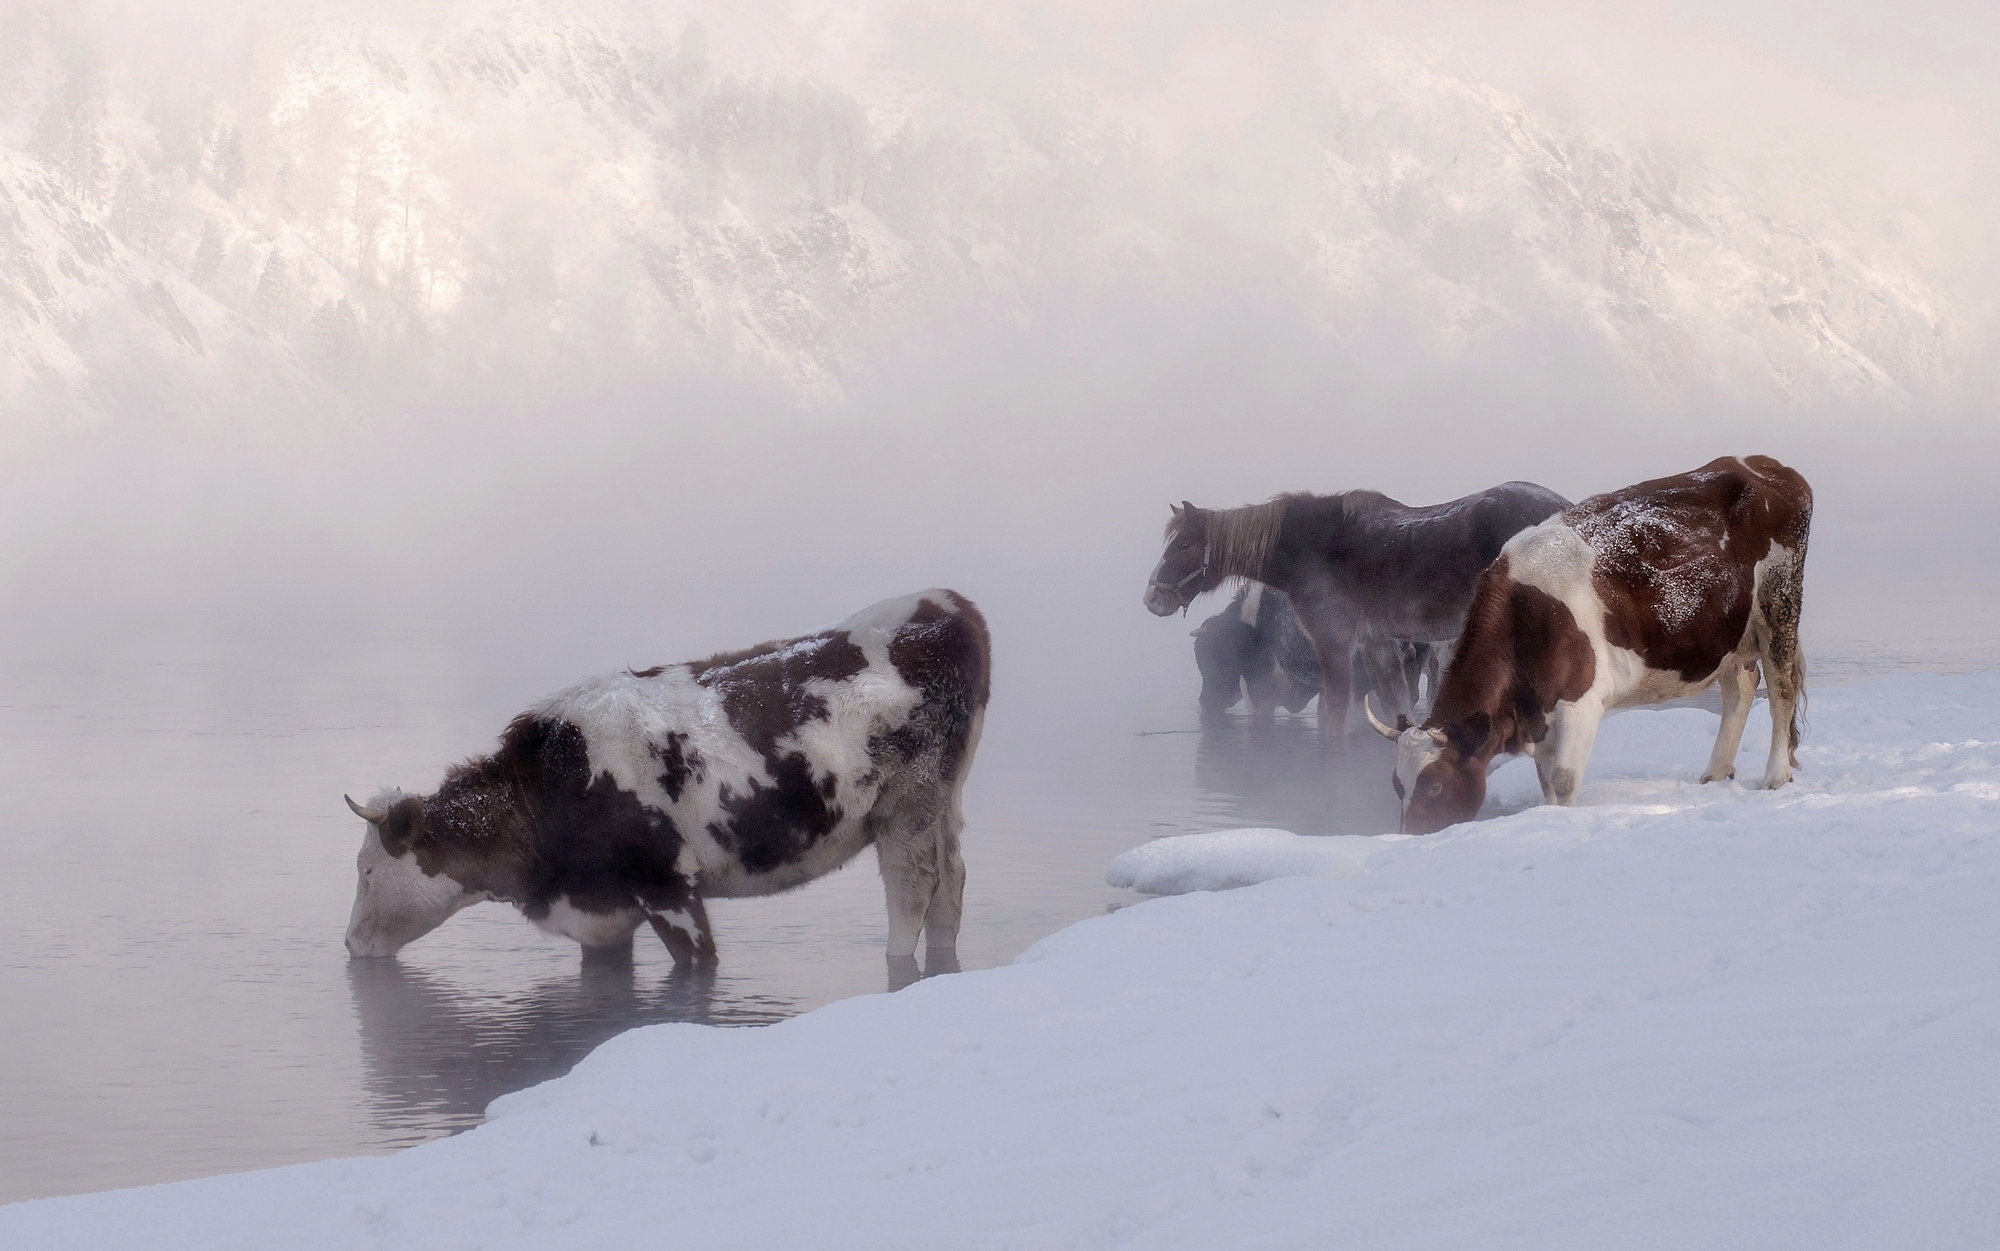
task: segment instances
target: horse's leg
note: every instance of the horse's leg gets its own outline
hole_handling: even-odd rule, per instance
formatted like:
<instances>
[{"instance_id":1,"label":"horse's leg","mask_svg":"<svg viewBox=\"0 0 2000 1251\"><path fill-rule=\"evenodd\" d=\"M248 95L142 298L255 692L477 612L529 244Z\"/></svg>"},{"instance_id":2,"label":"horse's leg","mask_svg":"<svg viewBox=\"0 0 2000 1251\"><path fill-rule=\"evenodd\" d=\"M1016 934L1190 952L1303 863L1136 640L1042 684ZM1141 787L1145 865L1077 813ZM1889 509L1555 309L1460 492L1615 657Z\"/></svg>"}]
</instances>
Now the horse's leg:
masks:
<instances>
[{"instance_id":1,"label":"horse's leg","mask_svg":"<svg viewBox=\"0 0 2000 1251\"><path fill-rule=\"evenodd\" d=\"M1444 677L1453 655L1457 640L1454 638L1432 643L1426 669L1428 688L1426 713L1436 704Z\"/></svg>"},{"instance_id":2,"label":"horse's leg","mask_svg":"<svg viewBox=\"0 0 2000 1251\"><path fill-rule=\"evenodd\" d=\"M1403 710L1415 722L1417 700L1421 687L1421 676L1428 657L1428 645L1406 640L1398 643L1400 662L1398 666L1398 675L1401 681L1404 704Z\"/></svg>"},{"instance_id":3,"label":"horse's leg","mask_svg":"<svg viewBox=\"0 0 2000 1251\"><path fill-rule=\"evenodd\" d=\"M1393 723L1401 709L1393 697L1384 639L1366 639L1358 642L1354 652L1356 684L1365 697L1372 692L1378 713Z\"/></svg>"},{"instance_id":4,"label":"horse's leg","mask_svg":"<svg viewBox=\"0 0 2000 1251\"><path fill-rule=\"evenodd\" d=\"M1433 662L1430 672L1430 682L1434 700L1440 694L1449 669L1454 659L1458 638L1455 637L1442 643L1434 645Z\"/></svg>"},{"instance_id":5,"label":"horse's leg","mask_svg":"<svg viewBox=\"0 0 2000 1251\"><path fill-rule=\"evenodd\" d=\"M1416 645L1400 639L1382 639L1372 645L1377 651L1376 662L1380 670L1376 685L1384 711L1382 715L1393 721L1397 717L1414 717L1416 684L1410 673Z\"/></svg>"},{"instance_id":6,"label":"horse's leg","mask_svg":"<svg viewBox=\"0 0 2000 1251\"><path fill-rule=\"evenodd\" d=\"M1339 744L1344 736L1347 713L1352 694L1351 678L1355 640L1352 628L1343 628L1331 622L1316 622L1309 631L1321 669L1322 682L1319 722L1330 746Z\"/></svg>"}]
</instances>

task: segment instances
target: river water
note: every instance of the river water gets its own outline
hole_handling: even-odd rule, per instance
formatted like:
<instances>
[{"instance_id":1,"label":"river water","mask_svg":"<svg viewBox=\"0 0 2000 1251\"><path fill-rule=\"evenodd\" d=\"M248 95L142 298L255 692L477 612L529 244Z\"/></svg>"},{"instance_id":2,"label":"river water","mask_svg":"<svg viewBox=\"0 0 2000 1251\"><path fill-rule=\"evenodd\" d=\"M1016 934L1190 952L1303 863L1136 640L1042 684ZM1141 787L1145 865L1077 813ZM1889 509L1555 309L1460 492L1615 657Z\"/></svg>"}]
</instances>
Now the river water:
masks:
<instances>
[{"instance_id":1,"label":"river water","mask_svg":"<svg viewBox=\"0 0 2000 1251\"><path fill-rule=\"evenodd\" d=\"M755 1025L885 987L881 891L871 855L789 896L712 904L723 964L710 980L681 977L644 933L631 970L581 969L575 945L541 935L504 905L475 906L392 961L348 962L342 947L360 830L339 795L389 781L427 789L446 763L484 749L519 699L471 676L450 654L399 652L306 667L252 658L194 661L166 654L66 665L0 657L0 829L9 863L0 885L0 995L10 1023L0 1034L0 1202L410 1146L475 1124L493 1097L561 1074L598 1043L629 1027L663 1021ZM1148 656L1147 680L1094 687L1058 672L1037 682L1003 670L967 800L967 909L959 956L968 970L1007 962L1044 935L1137 898L1102 884L1106 861L1151 837L1243 825L1275 825L1305 833L1381 833L1394 828L1388 746L1364 732L1330 762L1312 716L1199 730L1193 668L1179 629ZM1970 611L1856 591L1807 614L1817 683L1904 670L2000 665L1988 597Z\"/></svg>"}]
</instances>

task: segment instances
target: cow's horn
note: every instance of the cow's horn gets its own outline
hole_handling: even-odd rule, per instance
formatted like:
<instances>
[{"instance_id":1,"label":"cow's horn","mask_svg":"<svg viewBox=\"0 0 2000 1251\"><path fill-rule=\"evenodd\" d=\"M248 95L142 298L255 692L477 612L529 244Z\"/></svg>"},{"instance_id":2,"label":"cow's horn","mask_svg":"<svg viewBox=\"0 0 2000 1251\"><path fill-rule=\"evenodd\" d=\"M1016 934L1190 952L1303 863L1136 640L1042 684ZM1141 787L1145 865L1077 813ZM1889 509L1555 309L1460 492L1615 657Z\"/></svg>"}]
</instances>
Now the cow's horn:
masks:
<instances>
[{"instance_id":1,"label":"cow's horn","mask_svg":"<svg viewBox=\"0 0 2000 1251\"><path fill-rule=\"evenodd\" d=\"M1201 636L1207 627L1207 623L1195 628L1189 632L1190 636L1197 637Z\"/></svg>"},{"instance_id":2,"label":"cow's horn","mask_svg":"<svg viewBox=\"0 0 2000 1251\"><path fill-rule=\"evenodd\" d=\"M1398 732L1391 728L1377 717L1372 708L1372 693L1365 693L1364 698L1364 711L1369 722L1377 732L1387 739L1395 742L1399 737Z\"/></svg>"},{"instance_id":3,"label":"cow's horn","mask_svg":"<svg viewBox=\"0 0 2000 1251\"><path fill-rule=\"evenodd\" d=\"M358 804L350 797L343 795L346 804L355 814L372 824L380 825L386 818L386 811L367 808Z\"/></svg>"}]
</instances>

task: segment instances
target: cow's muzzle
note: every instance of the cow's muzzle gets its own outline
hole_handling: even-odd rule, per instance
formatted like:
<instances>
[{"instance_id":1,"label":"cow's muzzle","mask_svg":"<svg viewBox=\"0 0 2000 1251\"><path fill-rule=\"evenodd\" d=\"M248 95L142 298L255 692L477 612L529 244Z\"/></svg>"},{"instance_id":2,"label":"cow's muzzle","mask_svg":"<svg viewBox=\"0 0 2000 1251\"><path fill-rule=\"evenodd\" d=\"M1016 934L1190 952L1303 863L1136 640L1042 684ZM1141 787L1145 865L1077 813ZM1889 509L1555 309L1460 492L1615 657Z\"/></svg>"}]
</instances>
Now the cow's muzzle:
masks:
<instances>
[{"instance_id":1,"label":"cow's muzzle","mask_svg":"<svg viewBox=\"0 0 2000 1251\"><path fill-rule=\"evenodd\" d=\"M394 956L398 952L394 946L378 939L373 940L365 939L351 933L345 937L345 948L352 959L380 959Z\"/></svg>"}]
</instances>

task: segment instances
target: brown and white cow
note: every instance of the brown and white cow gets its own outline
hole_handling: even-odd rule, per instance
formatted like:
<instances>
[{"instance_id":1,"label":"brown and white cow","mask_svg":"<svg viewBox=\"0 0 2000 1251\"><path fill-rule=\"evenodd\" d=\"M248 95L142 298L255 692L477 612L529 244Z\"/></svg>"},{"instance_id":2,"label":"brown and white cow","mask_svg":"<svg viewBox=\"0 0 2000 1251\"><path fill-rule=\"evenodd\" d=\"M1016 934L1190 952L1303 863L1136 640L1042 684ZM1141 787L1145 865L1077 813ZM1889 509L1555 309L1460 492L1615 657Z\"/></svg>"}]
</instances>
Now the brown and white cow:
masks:
<instances>
[{"instance_id":1,"label":"brown and white cow","mask_svg":"<svg viewBox=\"0 0 2000 1251\"><path fill-rule=\"evenodd\" d=\"M1488 765L1501 754L1532 755L1547 803L1574 804L1602 716L1611 708L1687 696L1721 682L1722 726L1702 781L1729 779L1762 666L1775 728L1763 784L1777 788L1790 780L1798 737L1797 715L1804 698L1804 663L1797 636L1813 493L1802 476L1768 456L1718 459L1699 469L1586 499L1510 540L1479 583L1457 648L1426 723L1392 730L1368 712L1375 729L1399 743L1395 779L1405 833L1429 833L1474 816L1484 801Z\"/></svg>"},{"instance_id":2,"label":"brown and white cow","mask_svg":"<svg viewBox=\"0 0 2000 1251\"><path fill-rule=\"evenodd\" d=\"M369 824L358 860L359 882L346 944L354 957L387 957L475 901L509 901L540 928L617 959L641 923L651 923L680 965L711 963L716 952L702 899L779 893L838 868L872 843L876 847L887 898L892 985L923 932L931 971L952 969L963 894L960 797L980 735L990 684L990 641L983 618L970 601L949 590L931 590L880 603L825 631L697 661L591 679L546 700L508 726L495 753L452 768L433 796L382 792L366 806L347 802Z\"/></svg>"}]
</instances>

